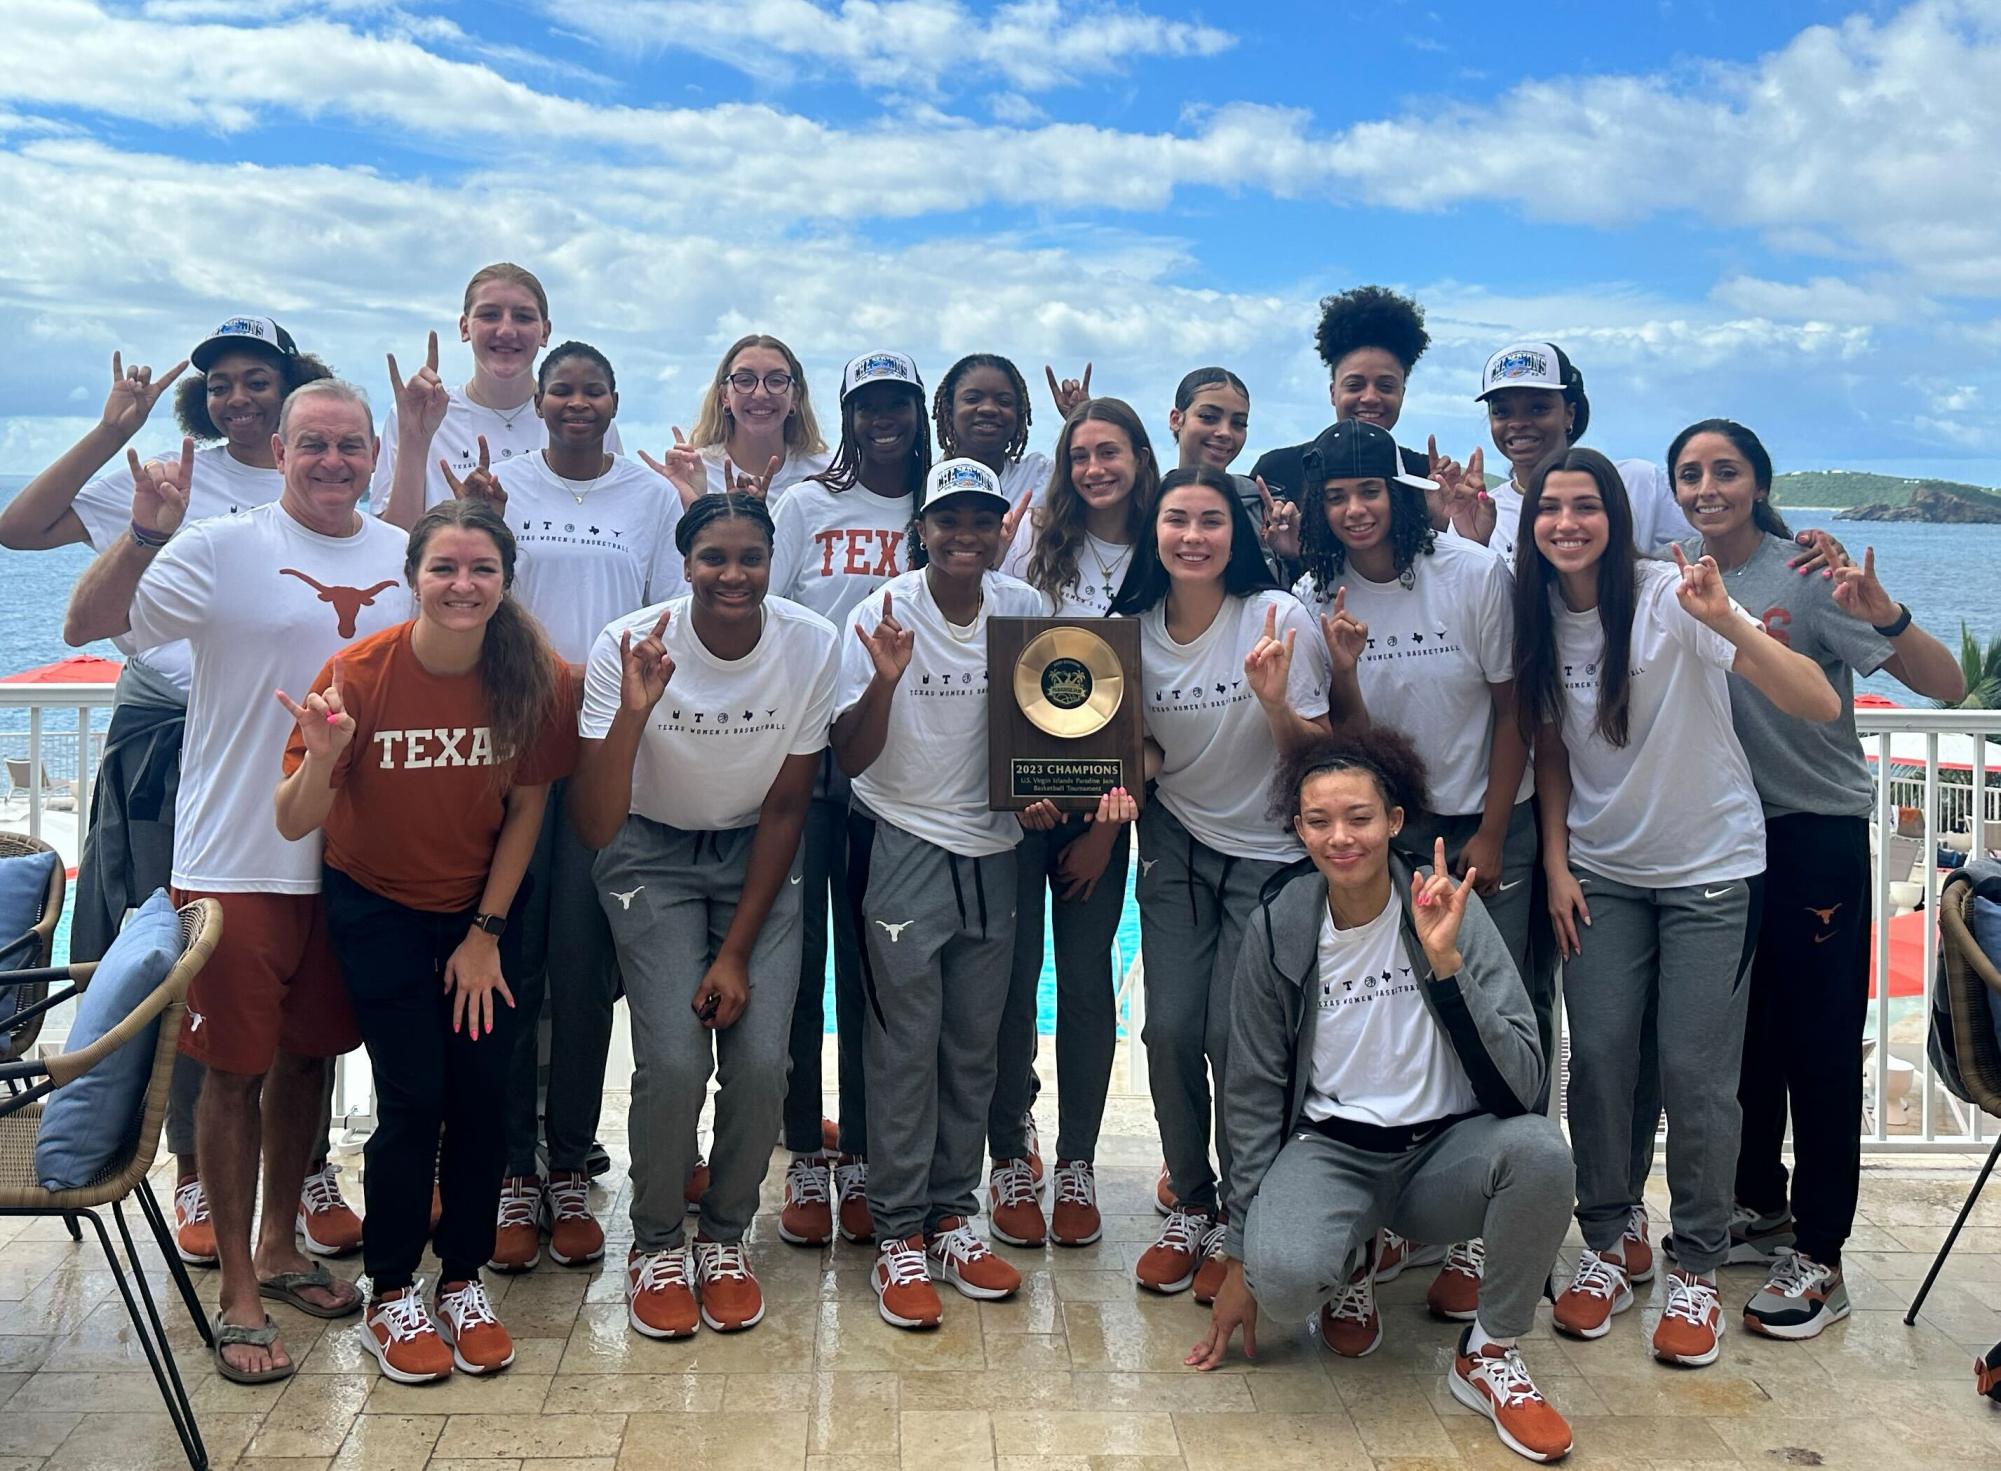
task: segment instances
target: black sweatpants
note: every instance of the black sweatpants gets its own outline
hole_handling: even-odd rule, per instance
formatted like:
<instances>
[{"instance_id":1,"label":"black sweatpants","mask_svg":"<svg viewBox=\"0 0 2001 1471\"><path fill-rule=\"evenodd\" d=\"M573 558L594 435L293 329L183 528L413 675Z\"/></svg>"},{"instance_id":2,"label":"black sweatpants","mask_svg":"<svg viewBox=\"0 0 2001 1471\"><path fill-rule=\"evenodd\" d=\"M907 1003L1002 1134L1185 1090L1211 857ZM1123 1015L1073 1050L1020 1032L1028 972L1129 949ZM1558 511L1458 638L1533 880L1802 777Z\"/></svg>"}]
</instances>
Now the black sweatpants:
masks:
<instances>
[{"instance_id":1,"label":"black sweatpants","mask_svg":"<svg viewBox=\"0 0 2001 1471\"><path fill-rule=\"evenodd\" d=\"M1859 1184L1863 1030L1869 1005L1870 856L1866 818L1794 814L1767 819L1767 859L1762 925L1753 969L1739 1092L1744 1124L1734 1187L1737 1203L1769 1216L1788 1206L1788 1174L1781 1157L1790 1101L1795 1163L1790 1182L1797 1250L1823 1265L1837 1266L1856 1213Z\"/></svg>"},{"instance_id":2,"label":"black sweatpants","mask_svg":"<svg viewBox=\"0 0 2001 1471\"><path fill-rule=\"evenodd\" d=\"M328 926L374 1077L378 1122L365 1147L367 1204L363 1243L364 1266L377 1295L411 1285L428 1237L434 1167L444 1210L434 1237L443 1283L474 1279L492 1251L501 1179L507 1163L506 1094L518 1013L496 998L494 1031L474 1038L470 1026L452 1031L452 996L442 990L445 965L466 934L477 906L449 913L415 910L375 893L330 865L322 869ZM500 942L502 975L510 978L522 974L519 918L530 884L525 879Z\"/></svg>"}]
</instances>

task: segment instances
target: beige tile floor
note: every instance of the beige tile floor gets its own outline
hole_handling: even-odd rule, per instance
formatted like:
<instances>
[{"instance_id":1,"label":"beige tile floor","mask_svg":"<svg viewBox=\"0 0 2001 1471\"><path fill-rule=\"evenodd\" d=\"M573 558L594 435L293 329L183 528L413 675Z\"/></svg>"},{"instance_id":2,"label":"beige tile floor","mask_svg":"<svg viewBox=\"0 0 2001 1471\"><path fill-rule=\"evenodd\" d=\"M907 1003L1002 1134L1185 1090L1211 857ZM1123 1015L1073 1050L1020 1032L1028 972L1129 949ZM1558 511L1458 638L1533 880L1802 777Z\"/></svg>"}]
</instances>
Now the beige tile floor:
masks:
<instances>
[{"instance_id":1,"label":"beige tile floor","mask_svg":"<svg viewBox=\"0 0 2001 1471\"><path fill-rule=\"evenodd\" d=\"M778 1155L751 1241L769 1305L766 1322L747 1334L657 1344L626 1329L617 1274L550 1267L492 1286L499 1310L519 1342L516 1366L497 1379L409 1389L380 1381L347 1323L330 1326L278 1309L302 1372L282 1387L234 1387L213 1374L177 1300L162 1302L216 1467L392 1471L648 1471L652 1468L997 1468L1001 1471L1161 1471L1171 1468L1372 1467L1392 1471L1523 1465L1447 1395L1441 1379L1455 1330L1424 1315L1425 1270L1385 1287L1385 1344L1368 1360L1335 1363L1288 1326L1267 1325L1259 1361L1201 1377L1179 1366L1205 1319L1189 1299L1147 1299L1130 1286L1129 1269L1158 1224L1147 1203L1158 1148L1144 1098L1115 1097L1100 1158L1106 1238L1083 1251L1005 1252L1027 1276L1016 1301L979 1305L948 1293L943 1329L923 1337L892 1331L875 1316L864 1249L801 1250L777 1240ZM1680 1372L1653 1364L1643 1347L1658 1307L1625 1315L1609 1338L1588 1346L1553 1337L1545 1313L1524 1349L1541 1385L1574 1421L1577 1467L1867 1467L1870 1471L2001 1468L2001 1409L1974 1396L1970 1362L2001 1336L2001 1186L1981 1205L1916 1328L1899 1318L1975 1171L1973 1159L1933 1157L1868 1163L1848 1270L1857 1312L1814 1342L1786 1346L1732 1332L1716 1367ZM49 1223L0 1219L0 1471L175 1467L184 1464L102 1262ZM629 1239L622 1174L595 1196L619 1260ZM1726 1297L1740 1304L1758 1274L1726 1270ZM1657 1178L1648 1203L1664 1219L1665 1188ZM623 1155L622 1122L613 1118L606 1141Z\"/></svg>"}]
</instances>

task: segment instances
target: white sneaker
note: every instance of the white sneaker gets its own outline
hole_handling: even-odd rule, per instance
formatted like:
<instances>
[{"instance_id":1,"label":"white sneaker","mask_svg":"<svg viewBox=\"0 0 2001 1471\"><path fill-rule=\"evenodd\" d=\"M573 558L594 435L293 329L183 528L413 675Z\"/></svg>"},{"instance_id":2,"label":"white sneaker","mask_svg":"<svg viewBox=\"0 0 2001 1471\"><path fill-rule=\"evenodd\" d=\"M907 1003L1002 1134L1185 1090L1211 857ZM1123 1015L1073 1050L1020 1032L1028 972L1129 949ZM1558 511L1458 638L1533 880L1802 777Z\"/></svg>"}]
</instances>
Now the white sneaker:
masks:
<instances>
[{"instance_id":1,"label":"white sneaker","mask_svg":"<svg viewBox=\"0 0 2001 1471\"><path fill-rule=\"evenodd\" d=\"M1678 1269L1666 1274L1667 1303L1653 1335L1653 1353L1658 1360L1698 1368L1714 1363L1720 1354L1720 1341L1725 1328L1716 1284Z\"/></svg>"},{"instance_id":2,"label":"white sneaker","mask_svg":"<svg viewBox=\"0 0 2001 1471\"><path fill-rule=\"evenodd\" d=\"M438 1332L451 1347L456 1368L475 1375L500 1371L511 1365L515 1357L513 1342L498 1319L481 1282L473 1278L454 1291L438 1293L436 1301Z\"/></svg>"},{"instance_id":3,"label":"white sneaker","mask_svg":"<svg viewBox=\"0 0 2001 1471\"><path fill-rule=\"evenodd\" d=\"M409 1288L380 1298L365 1311L359 1333L363 1345L377 1361L384 1376L395 1382L406 1384L429 1383L449 1376L454 1366L453 1352L443 1341L425 1303L421 1282L414 1281Z\"/></svg>"},{"instance_id":4,"label":"white sneaker","mask_svg":"<svg viewBox=\"0 0 2001 1471\"><path fill-rule=\"evenodd\" d=\"M692 1246L698 1299L703 1323L716 1332L733 1332L753 1327L763 1318L765 1309L760 1287L751 1271L748 1256L741 1242L713 1242L697 1237Z\"/></svg>"}]
</instances>

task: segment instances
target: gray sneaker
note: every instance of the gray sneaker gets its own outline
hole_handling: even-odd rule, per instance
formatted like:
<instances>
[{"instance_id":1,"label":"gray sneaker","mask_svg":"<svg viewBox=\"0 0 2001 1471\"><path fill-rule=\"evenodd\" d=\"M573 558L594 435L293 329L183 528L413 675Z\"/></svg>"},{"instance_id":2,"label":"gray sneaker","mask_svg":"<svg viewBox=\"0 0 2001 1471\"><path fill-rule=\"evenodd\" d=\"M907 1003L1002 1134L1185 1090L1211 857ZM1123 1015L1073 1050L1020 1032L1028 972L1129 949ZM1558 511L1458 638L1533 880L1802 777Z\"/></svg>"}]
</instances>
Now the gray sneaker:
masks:
<instances>
[{"instance_id":1,"label":"gray sneaker","mask_svg":"<svg viewBox=\"0 0 2001 1471\"><path fill-rule=\"evenodd\" d=\"M1789 1211L1783 1211L1771 1216L1763 1216L1739 1204L1733 1204L1730 1225L1730 1247L1726 1262L1735 1265L1770 1265L1780 1254L1791 1250L1795 1241L1794 1221Z\"/></svg>"},{"instance_id":2,"label":"gray sneaker","mask_svg":"<svg viewBox=\"0 0 2001 1471\"><path fill-rule=\"evenodd\" d=\"M1850 1315L1850 1304L1840 1269L1823 1265L1790 1250L1775 1260L1764 1287L1749 1300L1744 1311L1744 1325L1748 1330L1769 1337L1794 1340L1816 1337L1826 1326Z\"/></svg>"}]
</instances>

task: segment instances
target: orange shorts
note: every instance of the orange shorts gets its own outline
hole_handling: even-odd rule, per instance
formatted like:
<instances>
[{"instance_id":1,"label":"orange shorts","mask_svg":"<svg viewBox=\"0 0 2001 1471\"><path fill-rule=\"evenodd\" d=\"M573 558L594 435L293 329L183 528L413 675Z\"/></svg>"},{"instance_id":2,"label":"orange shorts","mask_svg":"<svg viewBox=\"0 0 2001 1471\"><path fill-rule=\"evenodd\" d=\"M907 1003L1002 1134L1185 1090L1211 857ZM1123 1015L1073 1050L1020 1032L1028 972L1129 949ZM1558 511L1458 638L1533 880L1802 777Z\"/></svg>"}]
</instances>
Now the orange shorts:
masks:
<instances>
[{"instance_id":1,"label":"orange shorts","mask_svg":"<svg viewBox=\"0 0 2001 1471\"><path fill-rule=\"evenodd\" d=\"M278 893L208 893L175 889L170 892L177 906L202 897L217 900L223 911L221 941L191 986L187 1001L188 1015L180 1037L180 1049L211 1068L238 1075L260 1076L269 1070L279 1051L322 1058L353 1051L361 1041L342 975L329 940L321 896Z\"/></svg>"}]
</instances>

